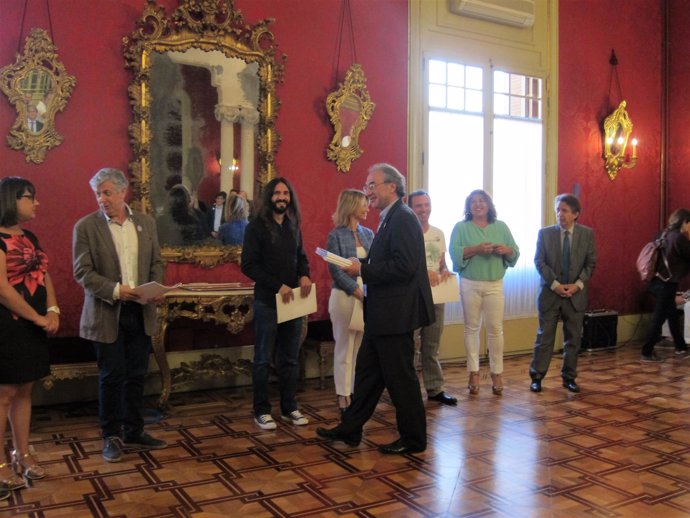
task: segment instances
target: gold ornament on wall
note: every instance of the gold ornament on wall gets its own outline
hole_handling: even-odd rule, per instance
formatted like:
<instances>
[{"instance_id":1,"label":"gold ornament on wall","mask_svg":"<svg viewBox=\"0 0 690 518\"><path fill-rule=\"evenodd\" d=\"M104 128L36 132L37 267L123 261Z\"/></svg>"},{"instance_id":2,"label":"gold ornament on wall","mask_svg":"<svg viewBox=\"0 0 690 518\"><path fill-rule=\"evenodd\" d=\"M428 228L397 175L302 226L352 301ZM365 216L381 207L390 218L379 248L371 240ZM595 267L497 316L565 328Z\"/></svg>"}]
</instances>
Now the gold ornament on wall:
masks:
<instances>
[{"instance_id":1,"label":"gold ornament on wall","mask_svg":"<svg viewBox=\"0 0 690 518\"><path fill-rule=\"evenodd\" d=\"M637 138L630 139L632 146L632 156L628 158L626 153L630 136L632 132L633 125L626 110L626 102L624 99L615 111L605 118L603 127L604 145L604 157L606 170L610 180L614 180L621 168L634 168L637 162Z\"/></svg>"},{"instance_id":2,"label":"gold ornament on wall","mask_svg":"<svg viewBox=\"0 0 690 518\"><path fill-rule=\"evenodd\" d=\"M337 46L334 67L334 84L337 83L343 39L347 37L353 63L347 71L343 83L338 83L338 89L328 95L326 103L327 112L334 129L334 135L327 149L327 158L336 163L338 172L348 172L352 162L361 156L363 151L359 144L359 135L366 127L373 113L375 105L371 100L366 85L366 80L362 67L358 64L352 15L350 0L341 0L341 7L336 38Z\"/></svg>"},{"instance_id":3,"label":"gold ornament on wall","mask_svg":"<svg viewBox=\"0 0 690 518\"><path fill-rule=\"evenodd\" d=\"M338 90L328 95L327 100L327 111L335 132L327 151L327 158L336 163L338 171L343 172L349 171L351 163L362 155L363 151L359 144L359 135L366 127L373 113L375 105L370 99L366 86L366 79L360 65L355 63L350 68L346 74L344 82Z\"/></svg>"},{"instance_id":4,"label":"gold ornament on wall","mask_svg":"<svg viewBox=\"0 0 690 518\"><path fill-rule=\"evenodd\" d=\"M637 150L638 140L631 137L633 125L626 109L627 105L626 100L621 100L617 108L606 117L603 123L603 156L607 173L611 182L616 178L621 168L629 169L635 167L637 162ZM611 67L611 74L609 84L608 106L610 106L611 91L615 81L620 99L623 96L617 71L618 59L613 48L609 60ZM632 155L628 156L627 151L629 142L632 146Z\"/></svg>"},{"instance_id":5,"label":"gold ornament on wall","mask_svg":"<svg viewBox=\"0 0 690 518\"><path fill-rule=\"evenodd\" d=\"M134 74L128 90L133 119L129 129L134 160L130 164L133 192L133 205L157 218L162 257L167 262L192 263L204 268L212 268L223 263L240 261L242 245L222 245L218 239L187 239L182 236L164 236L161 218L167 209L168 179L179 176L193 194L198 187L198 171L206 172L204 159L215 155L220 171L221 190L225 190L222 182L236 175L240 178L240 189L249 191L250 199L258 198L264 186L276 175L276 153L281 139L275 125L281 103L275 90L283 78L285 54L279 53L269 26L275 20L268 18L250 25L235 7L233 0L181 0L170 17L154 0L148 0L133 32L122 40L126 65ZM210 127L196 120L190 106L207 95L209 87L218 100L214 110L214 131L218 133L220 149L207 149L199 136ZM234 125L241 126L241 172L232 153ZM193 81L188 85L180 79L182 66L201 77L201 72L208 75L202 86ZM242 181L249 182L250 189L243 188Z\"/></svg>"},{"instance_id":6,"label":"gold ornament on wall","mask_svg":"<svg viewBox=\"0 0 690 518\"><path fill-rule=\"evenodd\" d=\"M24 54L17 55L16 62L0 69L0 88L17 111L17 117L7 137L9 147L15 150L24 150L27 162L42 163L48 150L58 146L64 138L56 131L54 124L55 115L64 109L76 83L75 78L67 73L65 67L58 59L57 50L46 30L35 28L25 40Z\"/></svg>"}]
</instances>

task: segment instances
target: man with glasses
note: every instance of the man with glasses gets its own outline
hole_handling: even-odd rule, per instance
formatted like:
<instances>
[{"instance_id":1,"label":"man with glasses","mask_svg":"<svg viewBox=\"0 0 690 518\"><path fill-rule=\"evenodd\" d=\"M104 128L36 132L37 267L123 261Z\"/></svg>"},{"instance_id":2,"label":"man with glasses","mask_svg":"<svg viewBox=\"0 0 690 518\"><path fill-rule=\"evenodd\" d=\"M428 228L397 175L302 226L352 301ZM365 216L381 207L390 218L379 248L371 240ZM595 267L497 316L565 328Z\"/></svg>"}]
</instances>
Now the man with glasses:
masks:
<instances>
[{"instance_id":1,"label":"man with glasses","mask_svg":"<svg viewBox=\"0 0 690 518\"><path fill-rule=\"evenodd\" d=\"M397 426L400 438L389 444L379 446L379 451L386 454L402 454L420 452L426 449L426 417L418 379L414 366L414 330L434 322L434 309L427 271L423 232L416 216L402 201L405 191L405 178L390 164L377 164L370 168L364 189L371 206L381 211L377 234L371 246L368 261L362 264L357 258L350 258L352 265L342 269L353 277L361 276L366 287L364 336L357 360L355 378L355 390L351 405L345 412L339 425L331 429L317 428L317 435L327 439L340 441L355 447L361 440L363 427L375 410L383 390L387 389L396 410Z\"/></svg>"}]
</instances>

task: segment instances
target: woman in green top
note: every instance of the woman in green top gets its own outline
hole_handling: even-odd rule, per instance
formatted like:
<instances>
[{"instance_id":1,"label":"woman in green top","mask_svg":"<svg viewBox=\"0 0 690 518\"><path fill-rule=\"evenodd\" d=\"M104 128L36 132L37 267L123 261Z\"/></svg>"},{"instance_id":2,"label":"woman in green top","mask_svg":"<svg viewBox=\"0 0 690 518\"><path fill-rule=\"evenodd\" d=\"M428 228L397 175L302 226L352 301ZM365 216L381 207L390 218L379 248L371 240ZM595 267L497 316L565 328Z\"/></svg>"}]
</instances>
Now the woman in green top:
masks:
<instances>
[{"instance_id":1,"label":"woman in green top","mask_svg":"<svg viewBox=\"0 0 690 518\"><path fill-rule=\"evenodd\" d=\"M492 388L494 395L501 395L503 388L502 380L504 339L503 334L504 300L503 279L506 268L514 266L519 258L519 250L507 225L503 222L496 219L496 210L492 200L488 193L482 190L473 190L467 198L465 204L465 220L455 224L450 241L450 253L453 264L453 270L461 274L460 287L465 329L464 338L469 376L468 389L472 395L479 393L479 350L480 344L479 333L483 316L487 332Z\"/></svg>"}]
</instances>

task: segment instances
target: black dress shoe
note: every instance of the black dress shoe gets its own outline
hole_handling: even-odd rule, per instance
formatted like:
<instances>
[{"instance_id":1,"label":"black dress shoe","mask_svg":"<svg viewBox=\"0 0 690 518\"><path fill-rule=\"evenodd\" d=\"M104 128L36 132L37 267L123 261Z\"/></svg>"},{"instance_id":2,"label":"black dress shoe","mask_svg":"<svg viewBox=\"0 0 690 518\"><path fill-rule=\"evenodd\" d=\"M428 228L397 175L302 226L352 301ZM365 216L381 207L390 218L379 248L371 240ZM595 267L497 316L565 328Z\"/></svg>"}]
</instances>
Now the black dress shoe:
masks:
<instances>
[{"instance_id":1,"label":"black dress shoe","mask_svg":"<svg viewBox=\"0 0 690 518\"><path fill-rule=\"evenodd\" d=\"M355 447L360 444L362 436L361 434L345 434L337 427L329 429L319 427L315 430L319 437L333 441L340 441L351 447Z\"/></svg>"},{"instance_id":2,"label":"black dress shoe","mask_svg":"<svg viewBox=\"0 0 690 518\"><path fill-rule=\"evenodd\" d=\"M428 396L428 400L440 402L441 404L453 406L457 405L457 398L451 396L442 391L437 394L433 396Z\"/></svg>"},{"instance_id":3,"label":"black dress shoe","mask_svg":"<svg viewBox=\"0 0 690 518\"><path fill-rule=\"evenodd\" d=\"M423 451L427 448L421 448L417 447L409 446L404 443L402 439L399 439L389 444L383 445L379 445L378 448L379 451L384 454L401 455L411 453L418 453Z\"/></svg>"},{"instance_id":4,"label":"black dress shoe","mask_svg":"<svg viewBox=\"0 0 690 518\"><path fill-rule=\"evenodd\" d=\"M532 382L529 387L530 391L535 392L542 392L541 381L540 379L533 379Z\"/></svg>"},{"instance_id":5,"label":"black dress shoe","mask_svg":"<svg viewBox=\"0 0 690 518\"><path fill-rule=\"evenodd\" d=\"M580 392L580 388L575 381L576 380L568 380L564 379L563 382L563 387L567 389L569 391L574 393L578 393Z\"/></svg>"}]
</instances>

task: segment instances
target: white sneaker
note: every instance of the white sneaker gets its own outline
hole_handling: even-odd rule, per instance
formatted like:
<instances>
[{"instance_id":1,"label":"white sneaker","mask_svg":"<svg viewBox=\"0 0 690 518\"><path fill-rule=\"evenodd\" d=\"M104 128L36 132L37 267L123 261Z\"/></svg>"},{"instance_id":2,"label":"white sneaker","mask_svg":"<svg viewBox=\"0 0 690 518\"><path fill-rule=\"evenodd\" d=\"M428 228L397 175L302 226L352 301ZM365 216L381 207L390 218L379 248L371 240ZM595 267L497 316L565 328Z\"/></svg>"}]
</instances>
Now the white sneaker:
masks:
<instances>
[{"instance_id":1,"label":"white sneaker","mask_svg":"<svg viewBox=\"0 0 690 518\"><path fill-rule=\"evenodd\" d=\"M286 422L290 423L294 425L299 426L307 425L309 422L307 418L303 416L299 410L295 410L286 415L281 415L281 419Z\"/></svg>"},{"instance_id":2,"label":"white sneaker","mask_svg":"<svg viewBox=\"0 0 690 518\"><path fill-rule=\"evenodd\" d=\"M264 414L258 416L254 419L256 423L261 429L268 430L276 430L277 426L270 414Z\"/></svg>"}]
</instances>

